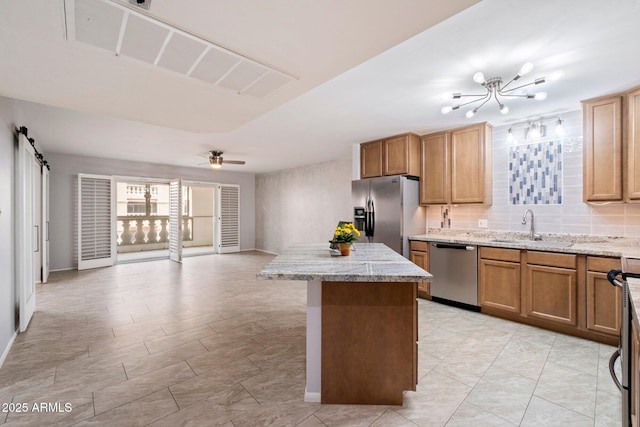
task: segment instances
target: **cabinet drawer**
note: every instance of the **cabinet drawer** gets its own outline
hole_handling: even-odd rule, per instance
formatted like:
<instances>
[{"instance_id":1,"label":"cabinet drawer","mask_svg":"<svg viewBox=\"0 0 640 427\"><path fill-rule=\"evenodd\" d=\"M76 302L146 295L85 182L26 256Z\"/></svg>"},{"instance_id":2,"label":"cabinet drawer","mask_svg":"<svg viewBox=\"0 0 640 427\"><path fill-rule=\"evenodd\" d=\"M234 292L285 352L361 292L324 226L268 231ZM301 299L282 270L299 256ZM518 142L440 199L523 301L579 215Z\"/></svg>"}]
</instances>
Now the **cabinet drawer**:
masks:
<instances>
[{"instance_id":1,"label":"cabinet drawer","mask_svg":"<svg viewBox=\"0 0 640 427\"><path fill-rule=\"evenodd\" d=\"M550 252L527 251L527 263L531 264L576 269L576 264L577 256L572 254L566 254Z\"/></svg>"},{"instance_id":2,"label":"cabinet drawer","mask_svg":"<svg viewBox=\"0 0 640 427\"><path fill-rule=\"evenodd\" d=\"M429 243L425 241L417 241L413 240L411 241L410 242L410 249L413 250L427 252L428 250Z\"/></svg>"},{"instance_id":3,"label":"cabinet drawer","mask_svg":"<svg viewBox=\"0 0 640 427\"><path fill-rule=\"evenodd\" d=\"M589 256L587 258L587 270L591 271L600 272L606 273L613 269L621 269L621 262L619 258L609 258Z\"/></svg>"},{"instance_id":4,"label":"cabinet drawer","mask_svg":"<svg viewBox=\"0 0 640 427\"><path fill-rule=\"evenodd\" d=\"M520 262L520 250L516 249L510 249L487 247L480 247L480 257L484 259L490 259L502 261Z\"/></svg>"}]
</instances>

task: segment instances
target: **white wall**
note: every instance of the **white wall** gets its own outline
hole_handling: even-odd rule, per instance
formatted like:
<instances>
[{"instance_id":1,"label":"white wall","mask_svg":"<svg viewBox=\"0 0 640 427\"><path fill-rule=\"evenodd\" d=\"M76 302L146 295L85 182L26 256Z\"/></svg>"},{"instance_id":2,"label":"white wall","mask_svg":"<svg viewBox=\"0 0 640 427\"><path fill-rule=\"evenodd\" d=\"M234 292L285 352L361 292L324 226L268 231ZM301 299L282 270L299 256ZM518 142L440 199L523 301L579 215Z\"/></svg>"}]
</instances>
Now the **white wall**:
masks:
<instances>
[{"instance_id":1,"label":"white wall","mask_svg":"<svg viewBox=\"0 0 640 427\"><path fill-rule=\"evenodd\" d=\"M78 173L171 179L180 177L189 180L240 185L240 231L240 250L254 249L255 245L255 174L212 170L204 168L192 168L153 164L51 153L45 153L45 157L51 166L50 216L51 220L50 243L51 258L50 265L52 270L77 268L77 177Z\"/></svg>"},{"instance_id":2,"label":"white wall","mask_svg":"<svg viewBox=\"0 0 640 427\"><path fill-rule=\"evenodd\" d=\"M353 216L351 196L352 162L349 158L264 174L256 175L256 248L276 253L280 253L294 242L328 242L326 247L339 220L351 220Z\"/></svg>"},{"instance_id":3,"label":"white wall","mask_svg":"<svg viewBox=\"0 0 640 427\"><path fill-rule=\"evenodd\" d=\"M460 229L478 229L478 219L488 219L488 229L510 231L528 232L530 226L521 224L523 212L528 208L534 212L536 231L542 233L565 233L636 237L640 236L640 204L609 203L604 205L586 204L582 202L582 175L583 167L582 144L583 134L581 109L573 112L561 114L567 132L562 144L563 150L563 203L559 205L510 205L509 200L509 185L508 157L511 144L507 140L508 125L495 127L493 131L493 202L491 206L466 205L452 206L451 211L451 228ZM440 226L440 206L434 206L427 209L427 227L437 228ZM548 124L547 136L539 141L557 140L553 133L553 122L544 122ZM519 127L513 133L522 140L523 127Z\"/></svg>"},{"instance_id":4,"label":"white wall","mask_svg":"<svg viewBox=\"0 0 640 427\"><path fill-rule=\"evenodd\" d=\"M6 98L0 97L0 228L0 357L8 350L8 346L16 330L16 295L14 281L15 274L14 241L14 228L13 224L14 212L14 206L15 142L13 132L15 126L13 105L12 101Z\"/></svg>"}]
</instances>

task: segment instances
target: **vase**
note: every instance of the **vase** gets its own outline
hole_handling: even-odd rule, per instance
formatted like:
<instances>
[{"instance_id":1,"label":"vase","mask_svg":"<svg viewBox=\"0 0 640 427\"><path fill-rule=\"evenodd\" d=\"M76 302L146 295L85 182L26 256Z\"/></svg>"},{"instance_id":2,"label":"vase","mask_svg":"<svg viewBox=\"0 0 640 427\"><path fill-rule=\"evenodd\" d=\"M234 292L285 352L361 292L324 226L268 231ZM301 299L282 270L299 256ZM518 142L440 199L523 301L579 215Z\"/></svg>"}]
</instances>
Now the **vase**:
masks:
<instances>
[{"instance_id":1,"label":"vase","mask_svg":"<svg viewBox=\"0 0 640 427\"><path fill-rule=\"evenodd\" d=\"M351 243L339 243L339 248L342 256L349 256L350 254L351 247Z\"/></svg>"}]
</instances>

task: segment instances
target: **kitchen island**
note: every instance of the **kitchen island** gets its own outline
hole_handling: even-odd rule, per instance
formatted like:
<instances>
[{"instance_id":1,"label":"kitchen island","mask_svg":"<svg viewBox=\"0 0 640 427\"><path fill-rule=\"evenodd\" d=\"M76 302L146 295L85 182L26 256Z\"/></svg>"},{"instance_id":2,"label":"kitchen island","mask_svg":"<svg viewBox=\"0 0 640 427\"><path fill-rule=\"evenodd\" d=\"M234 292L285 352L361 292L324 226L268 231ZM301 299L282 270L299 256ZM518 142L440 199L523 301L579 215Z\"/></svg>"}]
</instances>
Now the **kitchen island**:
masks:
<instances>
[{"instance_id":1,"label":"kitchen island","mask_svg":"<svg viewBox=\"0 0 640 427\"><path fill-rule=\"evenodd\" d=\"M294 244L257 273L257 279L290 280L303 280L307 282L307 309L306 380L305 401L311 402L353 404L386 404L401 405L403 390L415 390L417 379L417 282L430 281L431 275L383 244L354 244L350 257L332 256L327 243L309 244Z\"/></svg>"}]
</instances>

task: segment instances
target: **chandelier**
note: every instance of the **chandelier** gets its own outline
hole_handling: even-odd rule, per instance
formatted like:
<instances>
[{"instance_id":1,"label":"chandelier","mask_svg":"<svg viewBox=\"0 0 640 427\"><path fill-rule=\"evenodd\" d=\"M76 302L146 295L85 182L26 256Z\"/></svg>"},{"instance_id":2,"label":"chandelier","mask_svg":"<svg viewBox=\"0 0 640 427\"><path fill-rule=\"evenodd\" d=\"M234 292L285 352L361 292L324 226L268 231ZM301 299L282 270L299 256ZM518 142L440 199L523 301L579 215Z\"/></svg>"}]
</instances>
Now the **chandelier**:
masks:
<instances>
[{"instance_id":1,"label":"chandelier","mask_svg":"<svg viewBox=\"0 0 640 427\"><path fill-rule=\"evenodd\" d=\"M542 100L546 99L547 95L546 92L529 93L527 92L515 92L521 89L532 85L536 86L546 82L546 77L540 77L528 83L509 88L509 86L530 72L533 68L533 64L528 62L523 65L515 76L504 85L502 77L496 77L485 79L483 72L476 72L473 76L473 80L484 88L486 92L482 94L475 94L448 93L443 95L443 99L450 100L459 100L462 98L476 98L467 102L465 102L443 107L441 110L442 114L447 114L464 106L480 102L480 104L469 110L465 114L467 118L473 117L478 111L483 106L493 98L496 102L501 113L506 115L509 111L509 107L504 104L503 98L520 98ZM552 75L552 79L556 79L561 76L561 72L556 72Z\"/></svg>"}]
</instances>

